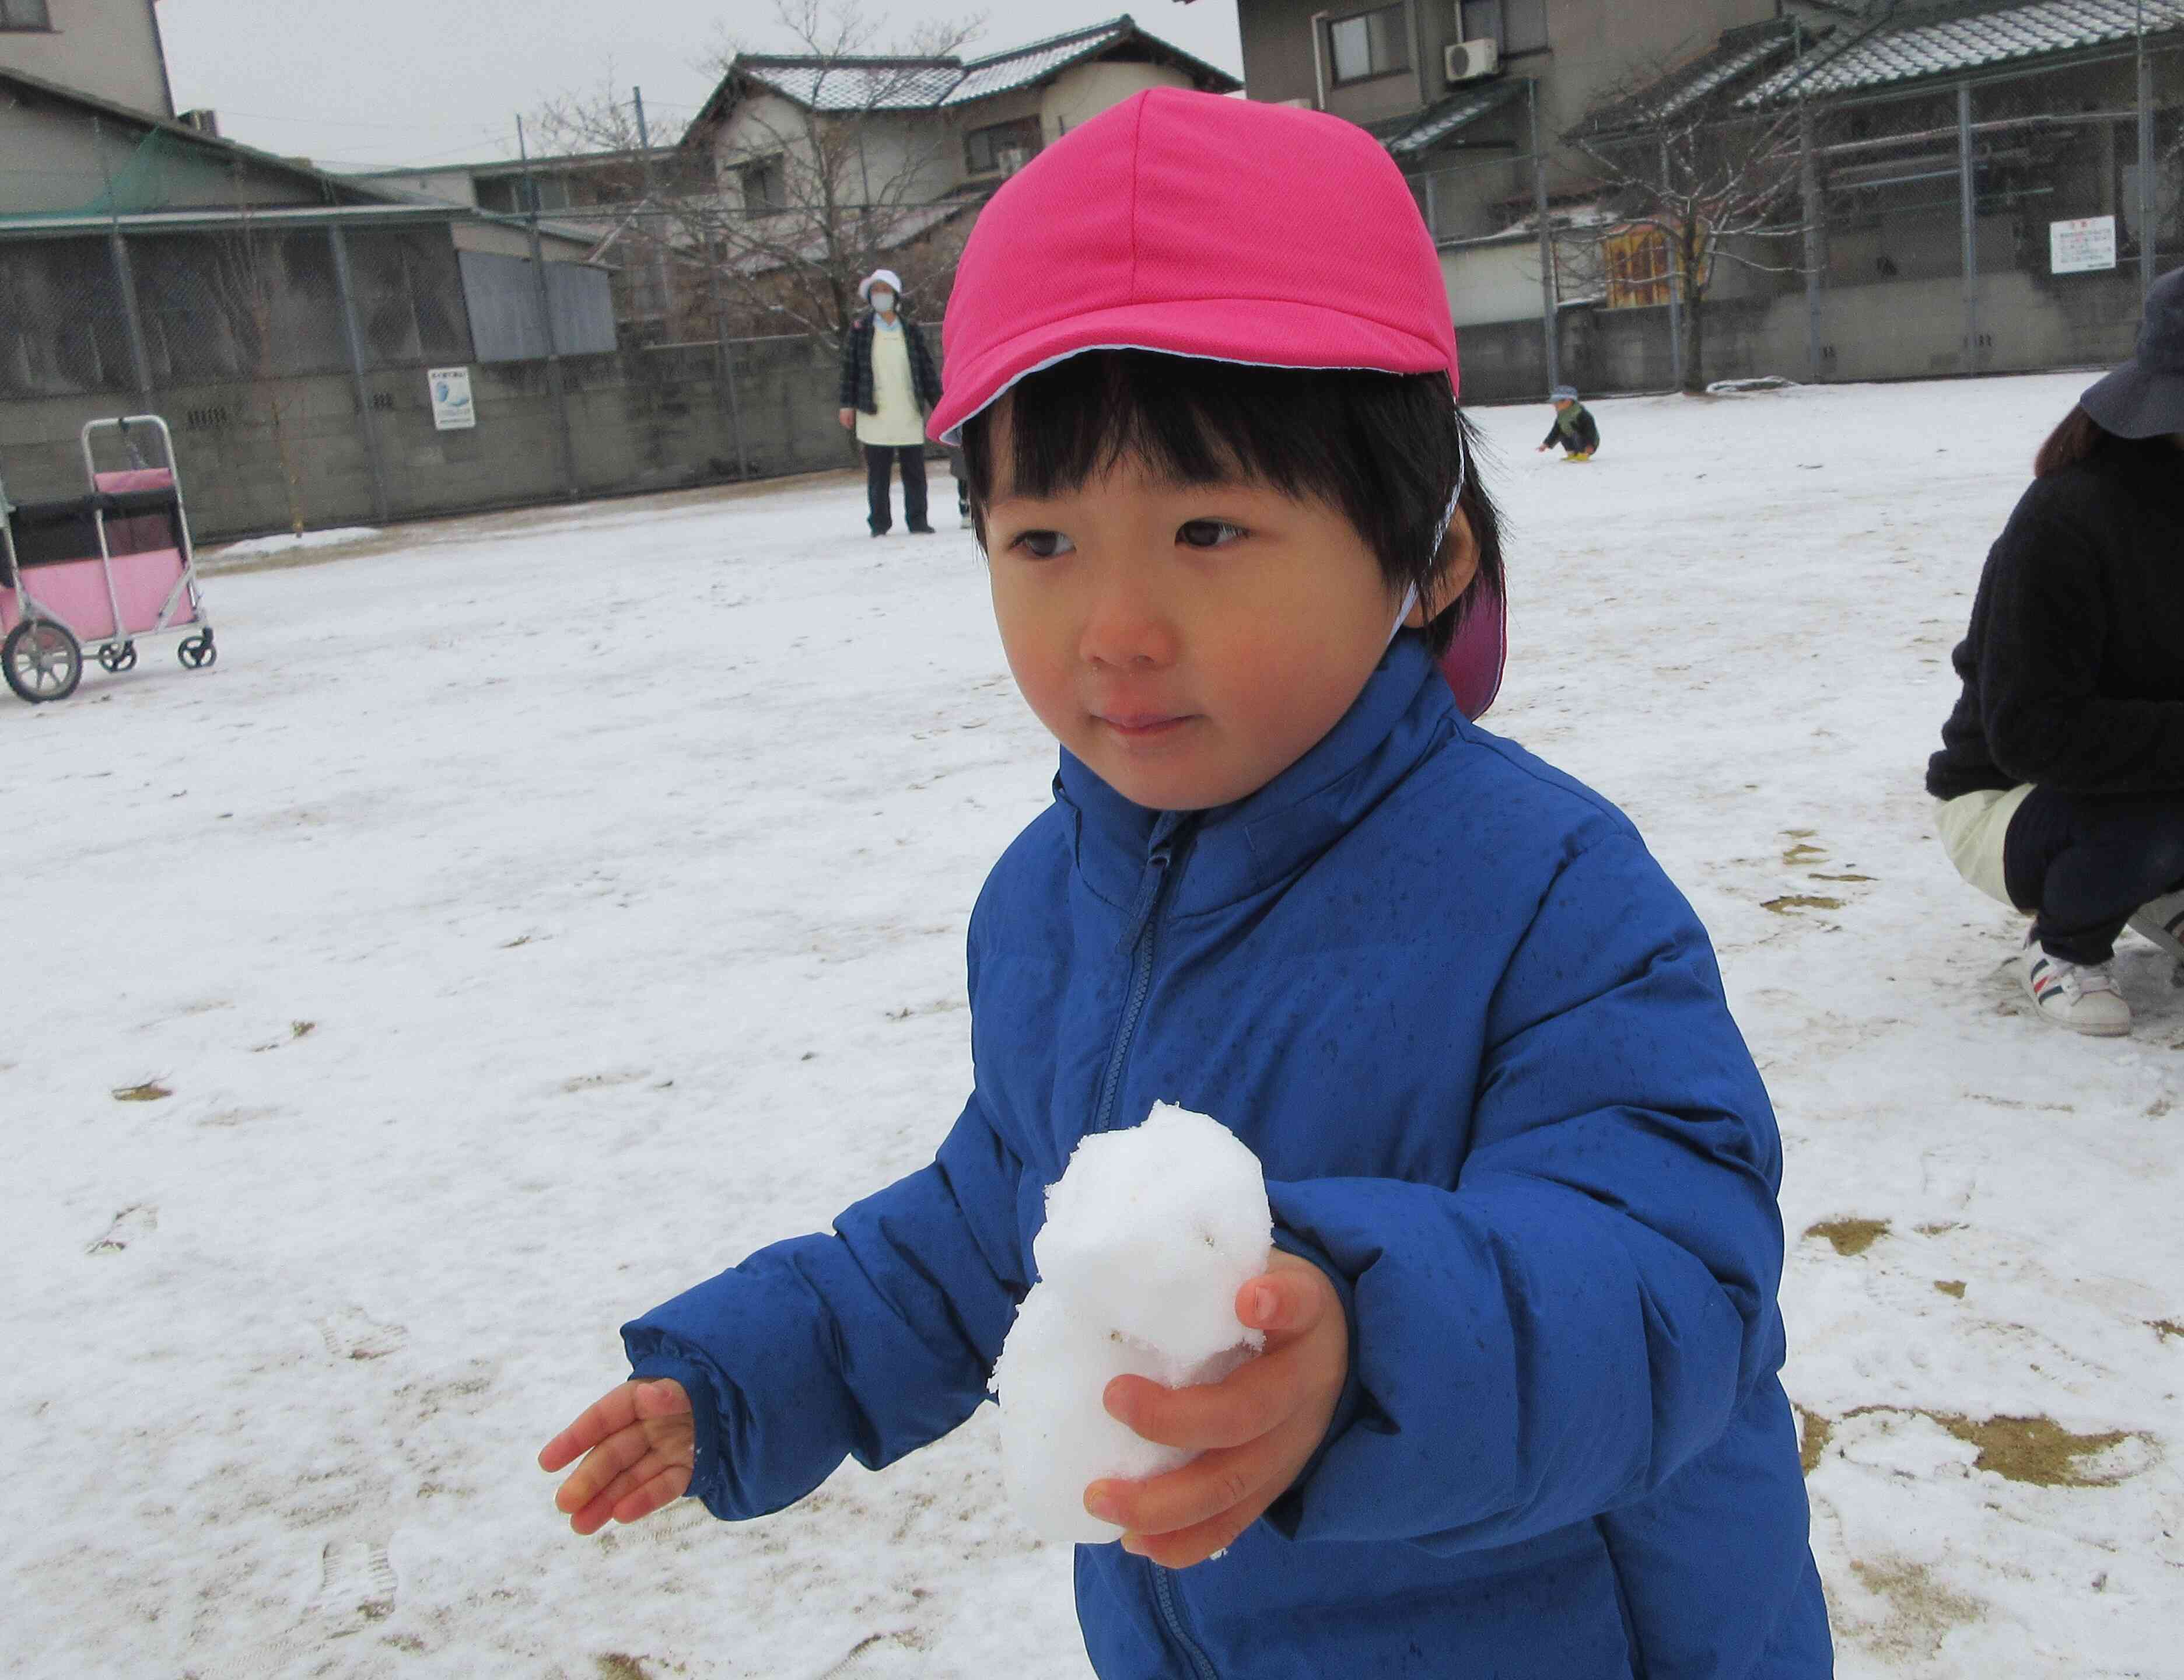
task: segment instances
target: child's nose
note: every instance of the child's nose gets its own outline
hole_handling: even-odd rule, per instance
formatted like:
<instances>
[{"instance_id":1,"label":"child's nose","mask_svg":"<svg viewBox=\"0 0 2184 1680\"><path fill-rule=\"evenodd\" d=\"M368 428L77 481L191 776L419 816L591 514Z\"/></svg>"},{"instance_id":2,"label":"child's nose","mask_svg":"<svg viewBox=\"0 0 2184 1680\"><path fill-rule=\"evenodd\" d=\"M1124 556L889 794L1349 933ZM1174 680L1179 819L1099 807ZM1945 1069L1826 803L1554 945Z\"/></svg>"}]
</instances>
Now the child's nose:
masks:
<instances>
[{"instance_id":1,"label":"child's nose","mask_svg":"<svg viewBox=\"0 0 2184 1680\"><path fill-rule=\"evenodd\" d=\"M1119 669L1156 667L1173 663L1179 642L1170 615L1148 590L1139 585L1127 584L1103 589L1090 604L1080 638L1079 654L1088 664Z\"/></svg>"}]
</instances>

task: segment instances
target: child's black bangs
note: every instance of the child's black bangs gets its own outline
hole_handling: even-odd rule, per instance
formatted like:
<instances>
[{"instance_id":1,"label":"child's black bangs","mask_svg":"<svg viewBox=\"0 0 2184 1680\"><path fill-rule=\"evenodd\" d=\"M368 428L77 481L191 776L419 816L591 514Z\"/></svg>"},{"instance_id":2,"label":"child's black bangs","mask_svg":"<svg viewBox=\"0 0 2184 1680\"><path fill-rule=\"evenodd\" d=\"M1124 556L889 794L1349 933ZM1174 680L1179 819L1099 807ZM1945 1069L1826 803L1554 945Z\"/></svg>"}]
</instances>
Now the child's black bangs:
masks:
<instances>
[{"instance_id":1,"label":"child's black bangs","mask_svg":"<svg viewBox=\"0 0 2184 1680\"><path fill-rule=\"evenodd\" d=\"M1446 561L1440 542L1451 494L1463 483L1462 507L1479 547L1477 588L1502 589L1499 525L1491 499L1467 466L1468 425L1453 408L1445 375L1254 366L1138 351L1085 352L1024 377L1006 398L966 422L961 436L969 492L980 530L997 492L1039 498L1069 494L1127 459L1156 477L1179 485L1210 485L1241 478L1338 510L1373 552L1392 594L1411 587L1429 597ZM1429 626L1436 650L1448 645L1468 603L1469 592ZM999 485L995 429L1006 426L1008 484Z\"/></svg>"},{"instance_id":2,"label":"child's black bangs","mask_svg":"<svg viewBox=\"0 0 2184 1680\"><path fill-rule=\"evenodd\" d=\"M1179 485L1209 485L1240 478L1342 508L1341 476L1328 445L1327 430L1334 386L1361 380L1396 387L1402 376L1251 366L1139 352L1101 352L1078 355L1028 377L1015 388L1003 409L1009 433L1010 493L1036 498L1069 493L1128 458L1156 478ZM975 422L966 429L966 450L974 468L973 493L991 499L991 430ZM983 450L972 444L972 428L979 431Z\"/></svg>"}]
</instances>

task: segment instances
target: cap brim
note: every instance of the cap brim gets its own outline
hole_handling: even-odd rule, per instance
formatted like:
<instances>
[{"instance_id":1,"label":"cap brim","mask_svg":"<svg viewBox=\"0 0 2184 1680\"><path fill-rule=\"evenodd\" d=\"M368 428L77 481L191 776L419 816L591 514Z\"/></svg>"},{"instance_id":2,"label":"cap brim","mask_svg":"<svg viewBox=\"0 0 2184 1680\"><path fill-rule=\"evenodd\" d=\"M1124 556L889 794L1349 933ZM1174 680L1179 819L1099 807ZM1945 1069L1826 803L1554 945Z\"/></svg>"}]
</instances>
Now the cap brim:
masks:
<instances>
[{"instance_id":1,"label":"cap brim","mask_svg":"<svg viewBox=\"0 0 2184 1680\"><path fill-rule=\"evenodd\" d=\"M2118 437L2135 439L2184 432L2184 373L2164 373L2146 369L2135 360L2126 362L2090 387L2081 396L2080 405L2104 430Z\"/></svg>"},{"instance_id":2,"label":"cap brim","mask_svg":"<svg viewBox=\"0 0 2184 1680\"><path fill-rule=\"evenodd\" d=\"M1248 365L1414 373L1447 370L1456 379L1444 348L1408 331L1335 309L1292 302L1256 298L1219 298L1134 304L1081 314L1035 326L985 351L972 362L944 370L944 398L929 417L928 431L939 442L956 443L961 426L1024 377L1074 355L1098 350L1134 349ZM1268 344L1304 347L1270 355Z\"/></svg>"}]
</instances>

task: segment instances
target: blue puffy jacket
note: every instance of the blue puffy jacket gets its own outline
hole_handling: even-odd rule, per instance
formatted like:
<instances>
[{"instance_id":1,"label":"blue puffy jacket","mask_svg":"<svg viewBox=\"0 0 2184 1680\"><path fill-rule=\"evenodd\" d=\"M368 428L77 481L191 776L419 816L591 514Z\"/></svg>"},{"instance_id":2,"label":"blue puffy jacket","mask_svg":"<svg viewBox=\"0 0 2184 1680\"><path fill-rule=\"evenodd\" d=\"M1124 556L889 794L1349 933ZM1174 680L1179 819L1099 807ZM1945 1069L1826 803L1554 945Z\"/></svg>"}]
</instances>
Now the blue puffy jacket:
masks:
<instances>
[{"instance_id":1,"label":"blue puffy jacket","mask_svg":"<svg viewBox=\"0 0 2184 1680\"><path fill-rule=\"evenodd\" d=\"M1353 1333L1351 1383L1325 1446L1298 1483L1219 1560L1171 1572L1107 1544L1077 1551L1078 1608L1094 1666L1105 1680L1357 1677L1825 1677L1832 1663L1791 1411L1780 1386L1779 1138L1763 1088L1727 1010L1707 936L1624 818L1597 796L1459 717L1419 637L1402 635L1336 729L1272 785L1202 816L1132 806L1065 752L1052 804L1010 848L981 894L968 940L975 1091L933 1165L845 1210L833 1233L777 1243L624 1328L635 1371L682 1381L696 1406L696 1494L721 1517L750 1517L794 1502L850 1455L876 1467L944 1434L972 1412L1023 1293L1047 1185L1086 1132L1136 1123L1162 1099L1218 1117L1260 1155L1282 1243L1319 1261L1343 1292Z\"/></svg>"}]
</instances>

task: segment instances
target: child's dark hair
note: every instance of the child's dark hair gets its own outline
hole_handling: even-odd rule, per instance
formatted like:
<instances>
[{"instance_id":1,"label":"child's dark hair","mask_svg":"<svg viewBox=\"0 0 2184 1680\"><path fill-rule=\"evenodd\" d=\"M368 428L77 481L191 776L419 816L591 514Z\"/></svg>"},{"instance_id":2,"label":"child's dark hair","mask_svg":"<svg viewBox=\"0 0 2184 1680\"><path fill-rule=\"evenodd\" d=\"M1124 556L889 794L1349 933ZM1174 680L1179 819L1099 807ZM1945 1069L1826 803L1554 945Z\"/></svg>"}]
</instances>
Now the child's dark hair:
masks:
<instances>
[{"instance_id":1,"label":"child's dark hair","mask_svg":"<svg viewBox=\"0 0 2184 1680\"><path fill-rule=\"evenodd\" d=\"M995 489L993 416L1007 412L1012 490L1039 498L1075 488L1127 456L1182 484L1217 483L1236 475L1340 511L1374 553L1392 594L1415 587L1428 599L1446 563L1447 544L1433 545L1460 474L1464 486L1459 505L1478 543L1478 575L1466 592L1427 626L1435 653L1446 651L1472 601L1482 589L1502 592L1503 573L1499 514L1478 476L1478 434L1452 405L1446 375L1241 365L1137 350L1085 352L1026 377L999 403L967 420L961 431L970 500L983 543L986 508Z\"/></svg>"}]
</instances>

